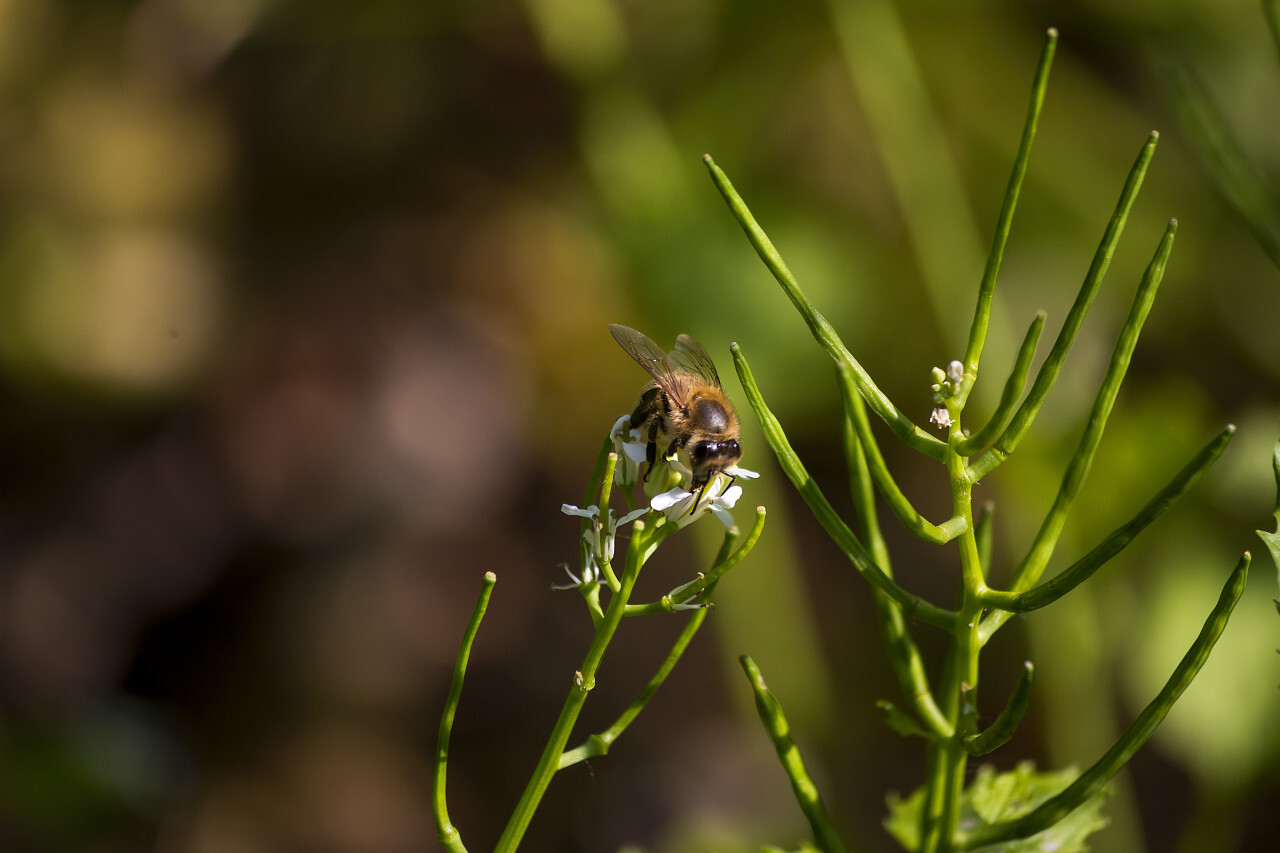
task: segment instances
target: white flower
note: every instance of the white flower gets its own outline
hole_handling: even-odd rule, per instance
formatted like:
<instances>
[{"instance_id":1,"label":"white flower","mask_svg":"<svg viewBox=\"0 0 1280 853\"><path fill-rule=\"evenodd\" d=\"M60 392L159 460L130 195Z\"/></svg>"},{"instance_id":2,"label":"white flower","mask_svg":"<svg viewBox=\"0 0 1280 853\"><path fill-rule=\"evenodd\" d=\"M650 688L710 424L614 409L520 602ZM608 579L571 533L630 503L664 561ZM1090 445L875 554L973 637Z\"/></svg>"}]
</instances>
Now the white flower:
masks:
<instances>
[{"instance_id":1,"label":"white flower","mask_svg":"<svg viewBox=\"0 0 1280 853\"><path fill-rule=\"evenodd\" d=\"M614 450L618 457L614 478L615 483L624 489L631 488L639 478L639 467L646 461L647 445L639 429L631 428L630 415L624 415L615 422L610 434Z\"/></svg>"},{"instance_id":2,"label":"white flower","mask_svg":"<svg viewBox=\"0 0 1280 853\"><path fill-rule=\"evenodd\" d=\"M734 521L729 509L733 507L742 493L742 487L735 484L725 488L729 480L723 476L717 476L709 482L695 505L695 494L678 486L652 498L650 508L661 512L680 529L687 526L709 511L728 528L733 527ZM758 476L752 472L746 472L747 475Z\"/></svg>"},{"instance_id":3,"label":"white flower","mask_svg":"<svg viewBox=\"0 0 1280 853\"><path fill-rule=\"evenodd\" d=\"M953 420L950 416L948 411L943 405L934 409L931 413L930 418L930 422L942 429L952 426Z\"/></svg>"},{"instance_id":4,"label":"white flower","mask_svg":"<svg viewBox=\"0 0 1280 853\"><path fill-rule=\"evenodd\" d=\"M617 528L633 521L646 513L648 508L640 508L617 519L612 510L608 510L605 519L601 522L599 506L592 505L584 509L568 504L562 504L561 511L567 515L589 519L591 523L583 535L582 551L583 573L581 583L585 584L597 581L601 573L600 563L611 562L615 552L615 543ZM569 575L575 582L575 586L579 585L578 579L569 571Z\"/></svg>"}]
</instances>

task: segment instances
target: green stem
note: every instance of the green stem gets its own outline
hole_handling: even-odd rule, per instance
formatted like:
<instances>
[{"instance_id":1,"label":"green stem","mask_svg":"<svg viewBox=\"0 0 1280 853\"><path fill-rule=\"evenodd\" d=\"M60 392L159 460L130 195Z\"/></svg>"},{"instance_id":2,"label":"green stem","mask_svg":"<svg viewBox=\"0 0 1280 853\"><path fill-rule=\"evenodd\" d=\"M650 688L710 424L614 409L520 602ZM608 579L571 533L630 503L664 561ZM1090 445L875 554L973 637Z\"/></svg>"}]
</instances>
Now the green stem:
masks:
<instances>
[{"instance_id":1,"label":"green stem","mask_svg":"<svg viewBox=\"0 0 1280 853\"><path fill-rule=\"evenodd\" d=\"M1276 48L1278 57L1280 57L1280 0L1263 0L1263 7L1269 30Z\"/></svg>"},{"instance_id":2,"label":"green stem","mask_svg":"<svg viewBox=\"0 0 1280 853\"><path fill-rule=\"evenodd\" d=\"M974 274L982 265L982 237L974 219L961 172L916 55L900 4L891 0L827 0L833 32L866 123L879 154L928 297L921 310L931 310L944 339L936 343L948 351L960 351L962 330L948 321L968 312L968 295L954 286L957 277Z\"/></svg>"},{"instance_id":3,"label":"green stem","mask_svg":"<svg viewBox=\"0 0 1280 853\"><path fill-rule=\"evenodd\" d=\"M676 606L699 596L722 578L748 554L761 536L767 512L763 506L758 506L752 527L740 547L730 555L716 561L710 571L702 574L696 579L671 591L663 600L670 612L674 612Z\"/></svg>"},{"instance_id":4,"label":"green stem","mask_svg":"<svg viewBox=\"0 0 1280 853\"><path fill-rule=\"evenodd\" d=\"M689 584L664 597L662 601L651 605L628 605L624 610L624 615L629 616L638 613L678 612L672 600L679 593L679 602L686 602L695 597L701 606L697 607L662 664L641 694L607 730L590 736L583 744L562 754L558 770L592 757L606 754L611 746L637 716L674 668L706 618L709 603L717 582L751 550L761 534L765 518L765 508L758 507L755 522L744 543L734 552L733 547L740 534L736 526L727 531L713 563L712 570L698 579L708 581L697 586L697 590L686 595L680 593L694 585Z\"/></svg>"},{"instance_id":5,"label":"green stem","mask_svg":"<svg viewBox=\"0 0 1280 853\"><path fill-rule=\"evenodd\" d=\"M598 500L599 514L599 520L602 525L609 523L610 501L618 457L615 452L609 452L607 457ZM613 570L610 562L603 553L598 556L602 573L611 591L616 594L620 587L620 583Z\"/></svg>"},{"instance_id":6,"label":"green stem","mask_svg":"<svg viewBox=\"0 0 1280 853\"><path fill-rule=\"evenodd\" d=\"M975 521L975 536L979 557L980 564L984 566L990 566L993 549L993 532L994 504L989 501L984 505Z\"/></svg>"},{"instance_id":7,"label":"green stem","mask_svg":"<svg viewBox=\"0 0 1280 853\"><path fill-rule=\"evenodd\" d=\"M926 797L921 816L920 836L921 840L920 853L937 853L944 845L943 818L946 807L948 791L954 788L953 761L964 752L956 749L955 737L931 742L927 754L926 779ZM957 658L954 653L946 656L939 684L938 695L941 699L943 712L949 720L958 721L960 714L960 689L957 677Z\"/></svg>"},{"instance_id":8,"label":"green stem","mask_svg":"<svg viewBox=\"0 0 1280 853\"><path fill-rule=\"evenodd\" d=\"M1034 681L1034 668L1029 660L1024 665L1024 670L1006 706L989 728L982 732L969 735L964 738L965 749L972 755L977 756L986 754L1001 746L1011 738L1024 715L1028 704L1031 688Z\"/></svg>"},{"instance_id":9,"label":"green stem","mask_svg":"<svg viewBox=\"0 0 1280 853\"><path fill-rule=\"evenodd\" d=\"M869 474L890 507L904 525L919 538L935 544L943 544L952 540L966 529L965 520L958 515L939 525L932 524L918 512L898 487L887 467L875 441L856 382L856 375L847 361L836 361L847 419L851 422L863 451Z\"/></svg>"},{"instance_id":10,"label":"green stem","mask_svg":"<svg viewBox=\"0 0 1280 853\"><path fill-rule=\"evenodd\" d=\"M495 573L487 572L484 577L480 595L461 642L452 677L451 685L439 727L437 743L433 792L433 811L440 843L450 853L467 853L459 832L452 824L448 815L446 797L447 762L451 730L460 696L471 649L480 624L484 616L496 577Z\"/></svg>"},{"instance_id":11,"label":"green stem","mask_svg":"<svg viewBox=\"0 0 1280 853\"><path fill-rule=\"evenodd\" d=\"M694 611L663 662L640 695L619 717L615 722L604 731L591 735L581 746L564 751L561 755L557 769L563 769L590 758L607 754L610 748L643 709L671 672L702 625L709 608L701 608ZM708 600L714 589L714 583L704 593Z\"/></svg>"},{"instance_id":12,"label":"green stem","mask_svg":"<svg viewBox=\"0 0 1280 853\"><path fill-rule=\"evenodd\" d=\"M559 768L562 753L589 692L594 688L596 671L622 619L625 608L644 561L654 546L648 540L659 536L662 532L655 529L653 537L646 537L644 520L636 520L634 524L620 587L612 599L580 669L574 675L574 680L561 711L534 772L495 848L496 853L510 853L517 848L552 778Z\"/></svg>"},{"instance_id":13,"label":"green stem","mask_svg":"<svg viewBox=\"0 0 1280 853\"><path fill-rule=\"evenodd\" d=\"M986 586L972 514L972 484L966 475L963 458L951 451L948 455L948 470L951 478L953 495L953 512L967 521L967 530L958 540L963 584L962 601L953 630L953 664L947 686L950 692L948 707L955 732L942 743L939 755L940 799L936 806L936 819L931 822L926 848L943 853L950 850L950 842L958 827L968 754L965 749L965 739L976 730L976 707L981 645L978 640L978 628L982 606L976 595ZM953 436L959 425L952 424Z\"/></svg>"},{"instance_id":14,"label":"green stem","mask_svg":"<svg viewBox=\"0 0 1280 853\"><path fill-rule=\"evenodd\" d=\"M883 593L902 609L904 614L949 630L953 627L957 614L942 609L901 588L874 562L864 547L827 501L793 450L781 426L763 400L750 369L738 345L733 343L731 351L740 381L760 424L766 441L774 452L783 470L809 506L815 517L835 543L853 564L856 570L877 590Z\"/></svg>"},{"instance_id":15,"label":"green stem","mask_svg":"<svg viewBox=\"0 0 1280 853\"><path fill-rule=\"evenodd\" d=\"M1235 426L1229 425L1211 441L1131 520L1115 530L1085 556L1049 580L1023 592L1013 592L991 589L984 590L980 597L985 606L1011 612L1028 612L1051 604L1086 580L1131 542L1136 536L1167 510L1196 483L1205 470L1217 460L1235 433ZM990 635L990 630L983 630L983 642Z\"/></svg>"},{"instance_id":16,"label":"green stem","mask_svg":"<svg viewBox=\"0 0 1280 853\"><path fill-rule=\"evenodd\" d=\"M1054 551L1068 512L1087 476L1146 318L1156 295L1173 244L1177 223L1171 220L1140 283L1128 316L1119 334L1105 377L1097 395L1078 448L1067 468L1057 496L1026 556L1015 571L1011 587L1014 592L1024 591L1038 581ZM995 611L984 620L983 633L988 637L1010 617L1010 612Z\"/></svg>"},{"instance_id":17,"label":"green stem","mask_svg":"<svg viewBox=\"0 0 1280 853\"><path fill-rule=\"evenodd\" d=\"M890 427L896 435L910 446L936 459L942 459L947 446L918 427L892 403L848 350L835 330L806 297L778 252L725 174L707 154L704 160L713 180L756 251L802 316L815 338L836 362L846 362L854 373L860 393L871 407Z\"/></svg>"},{"instance_id":18,"label":"green stem","mask_svg":"<svg viewBox=\"0 0 1280 853\"><path fill-rule=\"evenodd\" d=\"M920 653L909 633L901 610L883 593L875 590L874 598L878 619L890 659L903 692L918 718L936 737L950 737L954 728L939 708L930 688ZM859 421L866 423L865 403L857 393L846 396L846 415L844 419L845 448L854 508L871 556L889 578L893 576L889 552L876 516L873 486L864 444L859 437L860 429L854 425Z\"/></svg>"},{"instance_id":19,"label":"green stem","mask_svg":"<svg viewBox=\"0 0 1280 853\"><path fill-rule=\"evenodd\" d=\"M1252 233L1254 238L1275 264L1280 265L1280 199L1272 175L1254 160L1230 125L1202 80L1186 60L1175 55L1156 54L1155 78L1163 87L1167 95L1166 100L1174 107L1182 136L1217 190ZM1280 34L1273 30L1272 36L1280 38ZM1275 8L1272 2L1268 11L1274 12ZM1267 21L1274 26L1276 19Z\"/></svg>"},{"instance_id":20,"label":"green stem","mask_svg":"<svg viewBox=\"0 0 1280 853\"><path fill-rule=\"evenodd\" d=\"M592 473L589 479L582 506L586 507L594 503L599 486L602 481L609 454L612 452L612 437L606 436L595 461Z\"/></svg>"},{"instance_id":21,"label":"green stem","mask_svg":"<svg viewBox=\"0 0 1280 853\"><path fill-rule=\"evenodd\" d=\"M1050 70L1055 52L1058 34L1056 29L1050 28L1047 33L1031 91L1030 101L1018 153L1016 157L998 220L992 245L987 259L964 361L966 376L975 378L990 319L991 303L995 285L1019 196L1044 99ZM960 397L960 405L965 401L972 386L971 381L966 383Z\"/></svg>"},{"instance_id":22,"label":"green stem","mask_svg":"<svg viewBox=\"0 0 1280 853\"><path fill-rule=\"evenodd\" d=\"M766 686L759 668L749 656L743 655L739 659L752 687L759 716L770 736L783 767L790 781L798 804L810 823L816 844L823 853L843 853L845 846L834 829L816 787L810 778L799 751L790 733L790 727L778 702Z\"/></svg>"},{"instance_id":23,"label":"green stem","mask_svg":"<svg viewBox=\"0 0 1280 853\"><path fill-rule=\"evenodd\" d=\"M1109 221L1088 272L1055 342L1039 371L1030 392L997 442L970 465L970 477L975 483L1006 460L1028 430L1056 379L1104 277L1127 220L1127 216L1138 193L1158 140L1158 133L1152 132L1140 152L1129 174L1116 207Z\"/></svg>"},{"instance_id":24,"label":"green stem","mask_svg":"<svg viewBox=\"0 0 1280 853\"><path fill-rule=\"evenodd\" d=\"M1064 790L1018 819L985 827L960 837L955 849L968 850L987 845L1031 836L1055 824L1096 794L1150 737L1183 692L1199 672L1226 626L1233 610L1245 588L1250 560L1250 554L1245 551L1228 579L1216 604L1195 641L1162 689L1111 748L1093 765Z\"/></svg>"}]
</instances>

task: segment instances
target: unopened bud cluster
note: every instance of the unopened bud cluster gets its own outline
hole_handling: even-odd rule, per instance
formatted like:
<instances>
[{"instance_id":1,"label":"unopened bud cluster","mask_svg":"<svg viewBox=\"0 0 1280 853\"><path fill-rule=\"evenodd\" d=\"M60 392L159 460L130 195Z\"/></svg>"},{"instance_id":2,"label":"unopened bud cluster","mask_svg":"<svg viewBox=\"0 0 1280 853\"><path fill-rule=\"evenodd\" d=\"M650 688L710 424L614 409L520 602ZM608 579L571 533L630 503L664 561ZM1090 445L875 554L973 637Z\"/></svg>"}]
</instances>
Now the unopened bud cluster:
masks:
<instances>
[{"instance_id":1,"label":"unopened bud cluster","mask_svg":"<svg viewBox=\"0 0 1280 853\"><path fill-rule=\"evenodd\" d=\"M959 360L952 360L945 371L935 366L932 371L933 409L930 416L930 422L940 428L950 427L954 421L947 407L947 402L958 394L964 378L964 366Z\"/></svg>"}]
</instances>

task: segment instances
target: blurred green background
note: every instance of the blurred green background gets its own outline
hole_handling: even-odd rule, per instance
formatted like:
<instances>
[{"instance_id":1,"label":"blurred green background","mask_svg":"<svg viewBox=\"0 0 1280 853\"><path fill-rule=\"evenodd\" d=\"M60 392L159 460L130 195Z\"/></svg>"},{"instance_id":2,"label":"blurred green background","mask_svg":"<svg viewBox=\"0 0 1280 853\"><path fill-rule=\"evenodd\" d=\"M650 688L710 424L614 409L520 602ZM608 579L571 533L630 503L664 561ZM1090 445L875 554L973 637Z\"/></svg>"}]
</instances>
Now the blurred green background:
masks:
<instances>
[{"instance_id":1,"label":"blurred green background","mask_svg":"<svg viewBox=\"0 0 1280 853\"><path fill-rule=\"evenodd\" d=\"M1199 629L1236 557L1272 519L1271 447L1280 432L1280 273L1205 170L1166 83L1171 66L1196 76L1261 176L1280 176L1280 66L1258 2L733 2L729 0L364 0L0 0L0 849L7 851L415 851L436 849L429 811L430 761L454 654L485 570L499 575L455 724L449 790L452 816L473 851L491 848L533 765L590 635L577 594L549 590L576 555L578 525L558 508L579 501L601 438L645 379L605 332L620 321L665 342L686 331L709 346L739 401L726 346L737 340L795 444L838 506L844 477L833 372L725 209L699 159L708 151L729 174L808 292L887 393L920 424L929 414L929 369L959 356L1046 27L1061 30L1056 65L997 294L998 314L972 411L989 412L1020 334L1039 307L1056 335L1137 150L1154 127L1162 141L1101 295L1032 436L980 490L997 505L997 577L1017 560L1050 502L1137 281L1169 217L1181 222L1173 258L1101 451L1053 566L1064 566L1133 514L1225 422L1241 431L1196 491L1086 586L1045 612L1011 624L987 650L981 715L992 718L1028 656L1039 668L1029 721L993 762L1089 765L1155 693ZM771 518L760 547L721 587L720 605L673 677L610 755L556 778L524 850L739 850L800 842L806 830L752 708L735 658L752 653L779 698L840 828L866 850L894 849L880 826L886 794L921 782L923 747L884 728L873 700L896 697L866 590L788 489L747 415L744 465L760 471L738 511L766 503ZM1259 553L1249 591L1203 676L1117 785L1097 851L1273 850L1280 827L1280 635L1274 570ZM624 623L578 733L607 725L643 685L680 627L677 617ZM945 605L956 587L955 550L918 546L886 520L903 584ZM710 529L671 541L641 577L640 598L656 597L704 565L715 539ZM884 450L908 494L935 521L949 510L943 470L903 452L885 434ZM932 665L939 638L915 631Z\"/></svg>"}]
</instances>

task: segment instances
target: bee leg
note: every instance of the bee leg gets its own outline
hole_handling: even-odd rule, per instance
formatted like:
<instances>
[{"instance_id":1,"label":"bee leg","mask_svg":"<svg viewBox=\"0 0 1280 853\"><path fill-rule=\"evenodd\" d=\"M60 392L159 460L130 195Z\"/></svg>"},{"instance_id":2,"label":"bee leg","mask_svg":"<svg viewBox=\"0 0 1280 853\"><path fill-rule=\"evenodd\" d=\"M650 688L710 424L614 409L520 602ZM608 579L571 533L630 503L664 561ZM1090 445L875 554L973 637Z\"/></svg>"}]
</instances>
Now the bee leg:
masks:
<instances>
[{"instance_id":1,"label":"bee leg","mask_svg":"<svg viewBox=\"0 0 1280 853\"><path fill-rule=\"evenodd\" d=\"M649 421L648 438L646 449L646 471L643 481L647 482L656 461L656 443L660 425L659 419L654 415L654 407L657 396L660 392L659 388L655 386L643 392L637 405L631 416L631 423L642 429L644 422Z\"/></svg>"},{"instance_id":2,"label":"bee leg","mask_svg":"<svg viewBox=\"0 0 1280 853\"><path fill-rule=\"evenodd\" d=\"M656 440L658 428L656 421L650 428L649 433L649 437L646 448L646 471L642 482L647 482L655 466L657 448L657 444Z\"/></svg>"}]
</instances>

